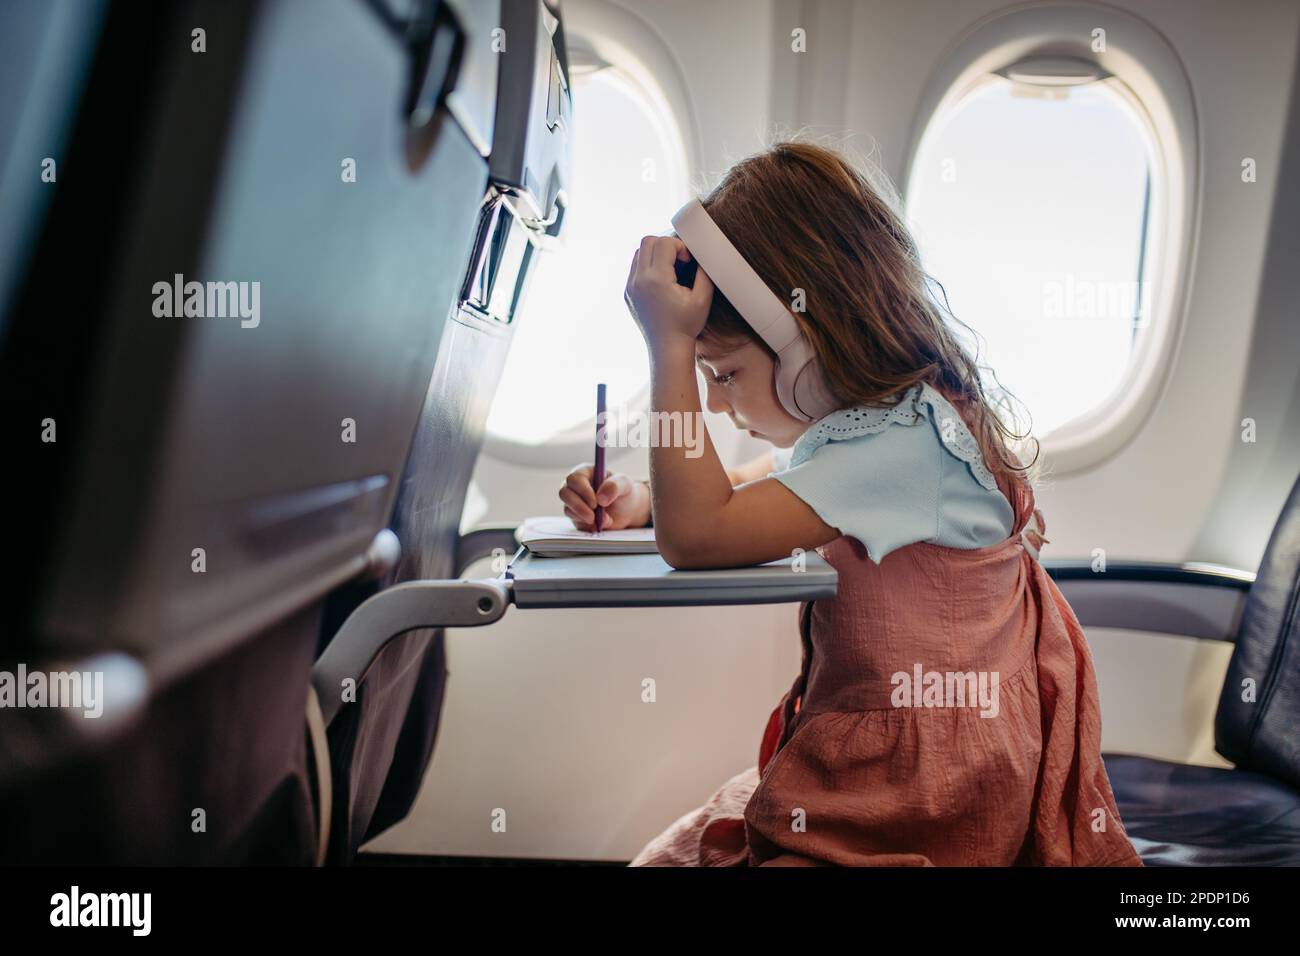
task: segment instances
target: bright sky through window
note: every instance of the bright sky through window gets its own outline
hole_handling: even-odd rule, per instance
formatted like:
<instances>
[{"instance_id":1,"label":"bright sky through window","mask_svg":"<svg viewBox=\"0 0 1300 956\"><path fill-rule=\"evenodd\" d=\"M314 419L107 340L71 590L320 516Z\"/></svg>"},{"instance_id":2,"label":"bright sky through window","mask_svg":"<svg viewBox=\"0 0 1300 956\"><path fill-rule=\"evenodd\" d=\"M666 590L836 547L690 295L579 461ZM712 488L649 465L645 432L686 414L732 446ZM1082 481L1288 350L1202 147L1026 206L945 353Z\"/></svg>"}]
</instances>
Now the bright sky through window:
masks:
<instances>
[{"instance_id":1,"label":"bright sky through window","mask_svg":"<svg viewBox=\"0 0 1300 956\"><path fill-rule=\"evenodd\" d=\"M998 78L961 102L927 134L908 189L908 216L927 272L944 285L953 314L980 333L986 348L979 358L1031 413L1034 432L1039 437L1105 402L1120 383L1131 357L1137 308L1151 315L1151 302L1141 303L1138 277L1149 165L1147 140L1130 105L1100 82L1047 93Z\"/></svg>"},{"instance_id":2,"label":"bright sky through window","mask_svg":"<svg viewBox=\"0 0 1300 956\"><path fill-rule=\"evenodd\" d=\"M611 68L573 78L575 126L571 202L562 236L562 247L540 257L530 280L509 357L486 426L494 436L530 445L540 444L578 424L594 424L596 383L608 383L609 427L617 428L617 416L648 384L648 360L643 340L628 312L623 295L633 255L644 235L665 233L671 228L670 217L682 200L686 187L680 139L658 110L624 75Z\"/></svg>"}]
</instances>

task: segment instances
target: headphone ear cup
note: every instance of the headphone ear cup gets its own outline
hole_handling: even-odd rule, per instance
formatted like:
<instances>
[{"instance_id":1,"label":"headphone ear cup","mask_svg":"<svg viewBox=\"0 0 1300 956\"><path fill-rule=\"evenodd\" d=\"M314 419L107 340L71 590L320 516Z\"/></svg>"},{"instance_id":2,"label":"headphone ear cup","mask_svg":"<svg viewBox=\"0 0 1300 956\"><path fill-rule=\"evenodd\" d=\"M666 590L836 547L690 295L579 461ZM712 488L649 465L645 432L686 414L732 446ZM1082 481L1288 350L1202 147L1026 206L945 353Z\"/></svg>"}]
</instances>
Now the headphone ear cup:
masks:
<instances>
[{"instance_id":1,"label":"headphone ear cup","mask_svg":"<svg viewBox=\"0 0 1300 956\"><path fill-rule=\"evenodd\" d=\"M800 414L812 421L818 420L836 409L838 403L825 385L819 364L815 358L810 358L797 373L793 385L792 394Z\"/></svg>"},{"instance_id":2,"label":"headphone ear cup","mask_svg":"<svg viewBox=\"0 0 1300 956\"><path fill-rule=\"evenodd\" d=\"M805 421L812 421L800 408L796 395L797 380L799 370L786 362L778 355L775 362L774 373L774 382L778 399L784 408L790 415Z\"/></svg>"},{"instance_id":3,"label":"headphone ear cup","mask_svg":"<svg viewBox=\"0 0 1300 956\"><path fill-rule=\"evenodd\" d=\"M789 414L803 421L815 422L837 408L839 404L825 386L816 357L806 339L801 336L792 341L776 356L774 372L775 387L779 401Z\"/></svg>"}]
</instances>

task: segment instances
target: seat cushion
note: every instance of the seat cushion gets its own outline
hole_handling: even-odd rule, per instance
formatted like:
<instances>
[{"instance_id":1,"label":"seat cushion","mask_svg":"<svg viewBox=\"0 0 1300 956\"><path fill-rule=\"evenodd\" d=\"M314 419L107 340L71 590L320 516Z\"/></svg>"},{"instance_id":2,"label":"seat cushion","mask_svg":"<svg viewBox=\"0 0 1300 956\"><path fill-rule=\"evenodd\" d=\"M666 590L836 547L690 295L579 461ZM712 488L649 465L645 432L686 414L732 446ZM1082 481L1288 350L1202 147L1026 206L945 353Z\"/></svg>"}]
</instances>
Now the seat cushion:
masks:
<instances>
[{"instance_id":1,"label":"seat cushion","mask_svg":"<svg viewBox=\"0 0 1300 956\"><path fill-rule=\"evenodd\" d=\"M1103 758L1124 827L1146 866L1300 866L1300 791L1263 774L1230 769L1193 766L1133 755L1103 754Z\"/></svg>"}]
</instances>

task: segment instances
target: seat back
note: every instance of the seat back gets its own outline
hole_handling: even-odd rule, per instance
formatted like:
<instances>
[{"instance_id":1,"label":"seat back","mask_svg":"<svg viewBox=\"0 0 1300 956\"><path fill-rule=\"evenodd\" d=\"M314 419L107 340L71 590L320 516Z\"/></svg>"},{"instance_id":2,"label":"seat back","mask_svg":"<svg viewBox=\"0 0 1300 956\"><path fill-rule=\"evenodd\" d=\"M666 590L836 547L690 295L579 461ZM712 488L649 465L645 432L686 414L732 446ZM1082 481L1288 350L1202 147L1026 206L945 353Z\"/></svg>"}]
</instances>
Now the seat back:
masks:
<instances>
[{"instance_id":1,"label":"seat back","mask_svg":"<svg viewBox=\"0 0 1300 956\"><path fill-rule=\"evenodd\" d=\"M464 6L464 24L474 50L490 51L489 34L499 26L510 39L503 52L485 57L498 71L488 181L457 295L443 325L439 352L404 470L390 527L402 547L397 569L376 587L351 589L328 609L327 642L351 610L376 591L406 581L457 577L455 554L469 481L482 443L485 425L529 280L540 250L554 243L562 227L571 165L572 112L565 34L557 5L539 0L505 0L499 5L478 0ZM332 863L349 863L362 843L405 817L415 799L436 740L447 676L443 629L419 629L396 636L358 678L355 697L337 712L327 727L335 810L327 860Z\"/></svg>"},{"instance_id":2,"label":"seat back","mask_svg":"<svg viewBox=\"0 0 1300 956\"><path fill-rule=\"evenodd\" d=\"M353 0L185 0L159 5L120 0L99 6L58 0L0 11L4 18L49 13L50 24L0 32L0 45L30 41L60 71L81 57L79 94L60 87L23 114L66 118L66 136L24 134L3 144L2 169L19 168L23 215L0 234L0 249L11 250L16 227L31 256L0 276L0 395L12 419L34 426L10 468L18 487L6 531L25 556L11 582L16 636L0 647L0 669L110 659L130 678L104 704L132 722L86 721L84 739L68 739L65 722L34 712L0 723L0 857L51 862L168 863L312 862L318 855L304 714L326 596L366 567L368 546L388 523L469 252L486 183L490 125L476 127L480 97L490 124L495 89L459 88L454 119L440 94L462 48L426 30L444 4L431 0L392 4ZM57 160L55 176L41 180L44 156Z\"/></svg>"},{"instance_id":3,"label":"seat back","mask_svg":"<svg viewBox=\"0 0 1300 956\"><path fill-rule=\"evenodd\" d=\"M1266 773L1300 788L1300 573L1300 481L1298 477L1281 511L1247 600L1215 717L1216 751L1242 769Z\"/></svg>"}]
</instances>

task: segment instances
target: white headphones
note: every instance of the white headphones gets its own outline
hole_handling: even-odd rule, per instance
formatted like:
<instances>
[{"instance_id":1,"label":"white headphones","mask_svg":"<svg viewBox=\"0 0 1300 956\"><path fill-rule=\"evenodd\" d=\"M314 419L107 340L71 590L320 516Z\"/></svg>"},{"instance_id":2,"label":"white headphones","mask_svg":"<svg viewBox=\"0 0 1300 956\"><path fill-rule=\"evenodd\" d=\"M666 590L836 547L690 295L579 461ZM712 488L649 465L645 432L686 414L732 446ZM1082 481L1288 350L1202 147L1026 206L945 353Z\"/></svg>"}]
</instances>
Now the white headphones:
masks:
<instances>
[{"instance_id":1,"label":"white headphones","mask_svg":"<svg viewBox=\"0 0 1300 956\"><path fill-rule=\"evenodd\" d=\"M768 287L726 237L697 198L693 198L672 217L672 226L700 266L742 317L776 354L775 383L779 401L792 416L804 421L816 421L839 407L825 387L811 345L801 332L791 312Z\"/></svg>"}]
</instances>

